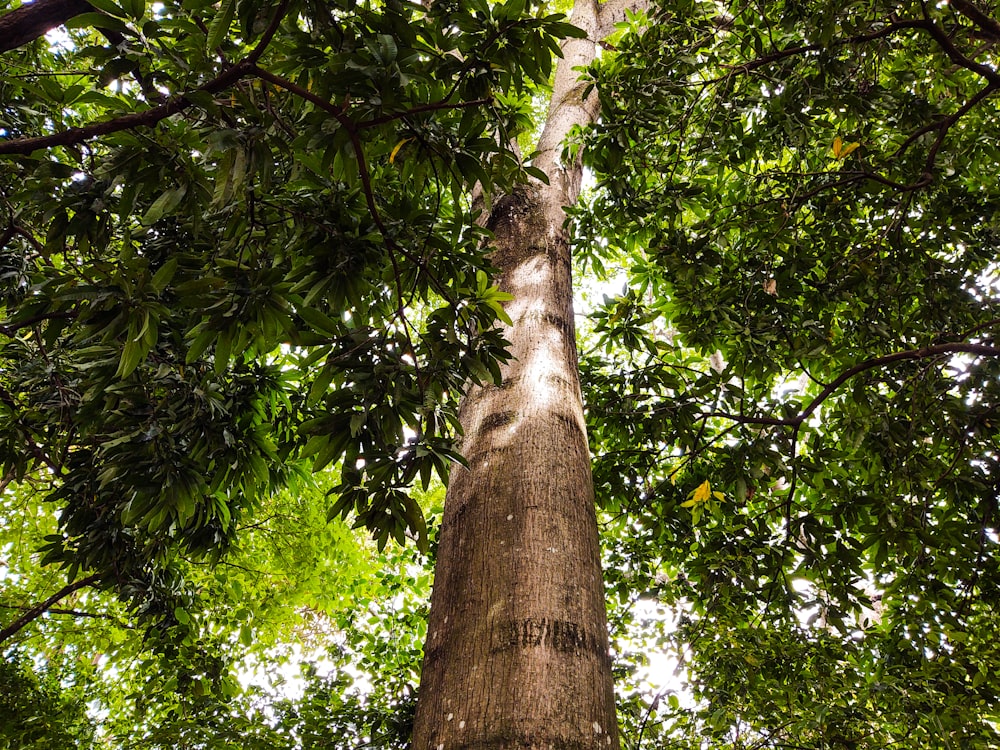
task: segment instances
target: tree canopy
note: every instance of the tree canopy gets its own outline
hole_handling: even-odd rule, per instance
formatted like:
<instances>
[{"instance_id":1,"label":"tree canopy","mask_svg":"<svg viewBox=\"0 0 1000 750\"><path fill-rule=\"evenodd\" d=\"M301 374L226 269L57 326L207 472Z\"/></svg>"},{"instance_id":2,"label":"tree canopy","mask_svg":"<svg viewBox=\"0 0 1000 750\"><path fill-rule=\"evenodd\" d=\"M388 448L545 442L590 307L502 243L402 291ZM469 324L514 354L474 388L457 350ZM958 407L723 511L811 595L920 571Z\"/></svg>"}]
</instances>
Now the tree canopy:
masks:
<instances>
[{"instance_id":1,"label":"tree canopy","mask_svg":"<svg viewBox=\"0 0 1000 750\"><path fill-rule=\"evenodd\" d=\"M0 686L0 742L12 747L406 747L441 495L455 453L456 406L465 384L491 382L507 355L495 326L508 299L493 286L483 212L537 171L527 150L562 37L579 34L556 9L520 0L432 4L233 0L74 5L37 0L29 8L63 14L64 36L28 38L0 53L0 613L5 658ZM592 177L571 218L580 286L616 289L594 304L581 330L581 370L600 515L626 748L990 748L1000 743L998 464L998 224L1000 153L995 9L962 1L722 3L666 0L625 16L585 75L601 98L601 120L566 143L566 159L581 152ZM645 664L657 650L677 655L679 680L649 684Z\"/></svg>"},{"instance_id":2,"label":"tree canopy","mask_svg":"<svg viewBox=\"0 0 1000 750\"><path fill-rule=\"evenodd\" d=\"M616 42L618 53L594 71L603 102L603 124L580 140L601 176L593 202L577 213L592 265L623 267L628 289L595 313L595 345L585 364L600 499L631 533L620 546L623 589L649 588L684 611L675 639L689 646L710 735L739 747L991 746L997 742L995 665L997 572L996 381L997 118L993 96L998 81L990 51L997 23L965 2L934 7L922 3L713 5L679 3L665 8L660 23Z\"/></svg>"}]
</instances>

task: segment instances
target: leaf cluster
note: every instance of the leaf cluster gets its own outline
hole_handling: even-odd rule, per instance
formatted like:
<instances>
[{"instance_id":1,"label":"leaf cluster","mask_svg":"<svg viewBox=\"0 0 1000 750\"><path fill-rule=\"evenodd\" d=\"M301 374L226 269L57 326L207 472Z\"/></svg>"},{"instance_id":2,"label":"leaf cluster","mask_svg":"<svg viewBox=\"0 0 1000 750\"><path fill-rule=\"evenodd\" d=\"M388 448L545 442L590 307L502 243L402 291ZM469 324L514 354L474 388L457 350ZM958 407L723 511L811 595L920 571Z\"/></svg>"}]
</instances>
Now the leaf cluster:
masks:
<instances>
[{"instance_id":1,"label":"leaf cluster","mask_svg":"<svg viewBox=\"0 0 1000 750\"><path fill-rule=\"evenodd\" d=\"M0 474L5 482L30 482L59 512L59 525L44 542L44 562L62 565L71 581L85 571L136 603L169 589L175 554L218 556L231 546L240 527L276 489L333 464L342 478L331 490L329 516L351 515L383 544L412 535L425 550L429 539L422 511L408 490L416 478L444 477L455 459L456 404L466 383L494 380L507 355L494 323L504 318L502 295L487 282L486 232L474 222L473 193L504 191L526 174L509 145L527 125L528 93L547 82L558 37L576 31L561 18L519 0L498 4L435 5L241 1L144 3L102 0L68 22L65 41L55 46L41 39L3 55L0 99Z\"/></svg>"},{"instance_id":2,"label":"leaf cluster","mask_svg":"<svg viewBox=\"0 0 1000 750\"><path fill-rule=\"evenodd\" d=\"M992 658L998 541L996 438L996 293L998 125L992 105L996 83L981 24L956 6L935 8L919 3L716 4L664 3L647 30L623 23L612 55L591 70L602 101L602 122L579 138L599 183L590 202L575 213L581 265L589 269L624 268L628 289L598 308L582 365L598 495L612 525L611 584L625 602L644 591L673 607L688 622L672 641L684 656L699 704L696 712L658 703L663 721L723 747L991 747L995 738L1000 687L981 666Z\"/></svg>"}]
</instances>

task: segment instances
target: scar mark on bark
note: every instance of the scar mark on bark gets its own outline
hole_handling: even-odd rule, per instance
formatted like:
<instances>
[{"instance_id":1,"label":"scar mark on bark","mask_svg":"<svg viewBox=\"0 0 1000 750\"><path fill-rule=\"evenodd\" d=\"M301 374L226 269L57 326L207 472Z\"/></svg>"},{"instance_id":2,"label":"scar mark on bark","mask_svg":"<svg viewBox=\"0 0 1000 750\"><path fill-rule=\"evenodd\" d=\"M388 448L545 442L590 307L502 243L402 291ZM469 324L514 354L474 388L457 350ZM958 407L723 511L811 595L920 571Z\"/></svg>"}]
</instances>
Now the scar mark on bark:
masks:
<instances>
[{"instance_id":1,"label":"scar mark on bark","mask_svg":"<svg viewBox=\"0 0 1000 750\"><path fill-rule=\"evenodd\" d=\"M556 420L563 423L576 432L582 432L583 430L582 426L579 421L575 416L569 414L557 412L553 415Z\"/></svg>"},{"instance_id":2,"label":"scar mark on bark","mask_svg":"<svg viewBox=\"0 0 1000 750\"><path fill-rule=\"evenodd\" d=\"M485 417L480 424L479 430L480 434L485 434L516 422L517 412L512 410L491 413Z\"/></svg>"},{"instance_id":3,"label":"scar mark on bark","mask_svg":"<svg viewBox=\"0 0 1000 750\"><path fill-rule=\"evenodd\" d=\"M581 624L569 621L541 617L500 622L494 633L491 651L496 652L516 649L537 648L548 648L565 653L591 653L602 659L610 658L601 638L594 633L587 631Z\"/></svg>"},{"instance_id":4,"label":"scar mark on bark","mask_svg":"<svg viewBox=\"0 0 1000 750\"><path fill-rule=\"evenodd\" d=\"M519 375L514 375L505 378L501 384L497 386L498 390L508 390L519 384L523 379L523 377Z\"/></svg>"},{"instance_id":5,"label":"scar mark on bark","mask_svg":"<svg viewBox=\"0 0 1000 750\"><path fill-rule=\"evenodd\" d=\"M568 334L572 332L572 328L568 319L555 313L533 310L525 313L519 320L526 321L541 320L557 329L564 334Z\"/></svg>"},{"instance_id":6,"label":"scar mark on bark","mask_svg":"<svg viewBox=\"0 0 1000 750\"><path fill-rule=\"evenodd\" d=\"M497 458L512 452L514 448L510 446L500 445L495 446L489 446L481 449L465 453L466 461L471 465L475 465L484 459L488 460Z\"/></svg>"}]
</instances>

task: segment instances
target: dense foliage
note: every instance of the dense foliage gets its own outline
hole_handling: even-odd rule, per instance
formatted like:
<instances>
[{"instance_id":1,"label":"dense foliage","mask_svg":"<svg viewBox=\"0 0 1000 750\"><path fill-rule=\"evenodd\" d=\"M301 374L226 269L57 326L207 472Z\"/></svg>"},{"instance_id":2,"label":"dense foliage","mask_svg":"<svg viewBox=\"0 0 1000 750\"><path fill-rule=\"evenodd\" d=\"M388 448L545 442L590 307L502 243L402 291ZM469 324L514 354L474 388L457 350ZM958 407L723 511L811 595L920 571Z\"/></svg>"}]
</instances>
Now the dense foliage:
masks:
<instances>
[{"instance_id":1,"label":"dense foliage","mask_svg":"<svg viewBox=\"0 0 1000 750\"><path fill-rule=\"evenodd\" d=\"M558 15L516 0L506 5L325 2L98 2L84 14L72 9L62 37L40 38L5 52L0 62L0 472L4 491L0 548L4 647L42 633L17 664L28 676L62 650L73 651L80 684L90 683L100 734L108 742L161 747L202 741L214 731L243 747L229 702L241 693L245 708L257 705L237 681L243 650L281 645L307 608L333 633L349 632L357 605L352 580L380 560L325 522L343 516L371 531L378 547L411 537L426 554L431 539L414 485L445 477L454 454L455 406L466 381L492 380L506 355L493 323L504 314L473 212L473 198L505 190L527 173L509 145L530 125L530 90L548 80L559 38L577 32ZM275 722L297 736L295 711L312 718L306 736L328 712L301 706ZM310 686L349 705L340 678L324 688L320 675ZM260 535L284 551L254 557ZM49 14L70 6L38 1L27 8ZM353 666L389 664L368 650ZM382 674L376 684L387 693L397 684ZM11 746L35 742L22 732ZM47 734L38 747L61 743Z\"/></svg>"},{"instance_id":2,"label":"dense foliage","mask_svg":"<svg viewBox=\"0 0 1000 750\"><path fill-rule=\"evenodd\" d=\"M1000 84L991 51L999 26L964 3L935 6L914 2L729 4L679 2L665 5L658 24L615 41L618 52L593 71L603 102L603 125L581 139L599 176L599 190L577 216L591 265L623 268L628 289L594 314L596 339L584 365L600 499L620 530L612 569L623 594L646 588L682 613L672 639L685 657L701 707L661 735L663 743L691 723L692 746L773 747L996 747L998 737L997 622L998 571L997 450L997 271L1000 127L992 97Z\"/></svg>"},{"instance_id":3,"label":"dense foliage","mask_svg":"<svg viewBox=\"0 0 1000 750\"><path fill-rule=\"evenodd\" d=\"M465 381L491 378L505 355L493 327L503 296L489 285L480 229L467 218L472 185L508 184L524 171L505 145L527 125L521 91L549 75L554 36L572 29L556 15L527 16L523 1L508 6L424 9L396 2L380 8L229 1L216 11L212 3L97 5L104 15L76 17L66 42L55 48L41 40L7 55L3 82L3 178L3 376L0 385L1 462L6 481L32 481L60 511L60 526L46 544L45 562L65 563L72 581L83 570L142 608L164 599L172 553L220 553L258 500L289 480L307 458L315 471L338 461L343 470L331 516L353 514L384 543L409 531L426 549L426 529L420 509L404 490L416 477L447 476L455 401ZM118 45L108 44L93 25L125 35Z\"/></svg>"},{"instance_id":4,"label":"dense foliage","mask_svg":"<svg viewBox=\"0 0 1000 750\"><path fill-rule=\"evenodd\" d=\"M5 624L0 682L0 747L405 747L415 690L434 523L452 450L456 402L465 381L490 381L505 353L492 324L504 315L475 217L488 200L530 173L511 144L529 137L559 36L575 33L559 16L523 1L431 4L229 0L156 3L95 1L56 44L41 38L0 56L0 622ZM582 367L602 524L627 748L990 748L1000 743L998 468L997 221L1000 130L993 97L1000 84L992 53L1000 22L966 0L935 6L910 1L723 3L676 0L624 21L588 74L602 101L601 123L566 146L584 151L596 184L572 217L581 274L626 288L594 309L582 332ZM659 650L677 654L681 681L648 674L642 662ZM375 543L344 525L340 516L371 530Z\"/></svg>"}]
</instances>

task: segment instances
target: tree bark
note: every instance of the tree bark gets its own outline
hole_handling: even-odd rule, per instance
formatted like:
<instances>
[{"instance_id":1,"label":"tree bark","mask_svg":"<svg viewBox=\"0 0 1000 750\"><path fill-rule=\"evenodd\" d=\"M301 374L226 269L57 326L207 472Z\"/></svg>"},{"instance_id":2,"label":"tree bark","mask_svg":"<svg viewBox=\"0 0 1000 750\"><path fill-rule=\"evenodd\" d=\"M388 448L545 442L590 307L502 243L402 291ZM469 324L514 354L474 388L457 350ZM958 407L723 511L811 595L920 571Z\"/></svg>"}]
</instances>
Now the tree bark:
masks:
<instances>
[{"instance_id":1,"label":"tree bark","mask_svg":"<svg viewBox=\"0 0 1000 750\"><path fill-rule=\"evenodd\" d=\"M78 590L96 583L101 577L97 574L92 575L78 580L65 586L57 592L42 602L31 607L7 626L0 630L0 645L47 611L58 602Z\"/></svg>"},{"instance_id":2,"label":"tree bark","mask_svg":"<svg viewBox=\"0 0 1000 750\"><path fill-rule=\"evenodd\" d=\"M85 0L36 0L31 3L0 15L0 53L23 46L78 15L96 10Z\"/></svg>"},{"instance_id":3,"label":"tree bark","mask_svg":"<svg viewBox=\"0 0 1000 750\"><path fill-rule=\"evenodd\" d=\"M568 40L558 65L550 109L534 163L549 175L550 185L535 183L497 201L489 220L498 285L515 296L506 309L514 325L505 330L514 359L504 368L502 385L470 389L459 412L465 433L461 449L470 467L454 469L446 498L413 740L413 750L617 749L618 739L590 461L578 375L572 295L571 258L563 207L576 201L582 173L581 164L559 164L558 153L570 127L590 123L597 114L596 96L583 100L578 68L592 62L599 33L598 6L591 0L578 0L571 21L588 32L588 39Z\"/></svg>"}]
</instances>

